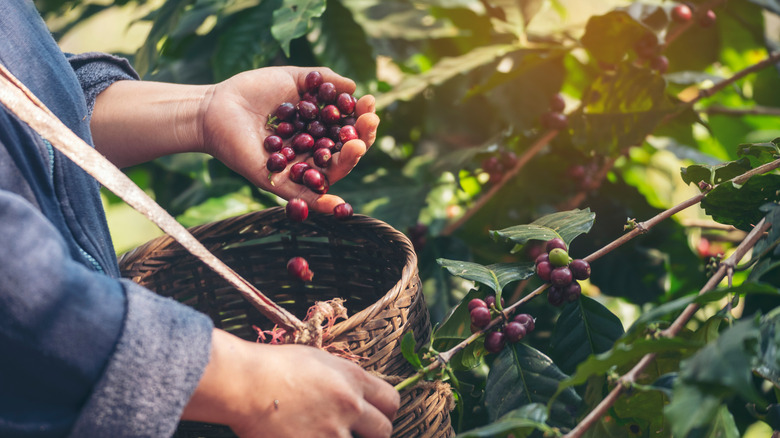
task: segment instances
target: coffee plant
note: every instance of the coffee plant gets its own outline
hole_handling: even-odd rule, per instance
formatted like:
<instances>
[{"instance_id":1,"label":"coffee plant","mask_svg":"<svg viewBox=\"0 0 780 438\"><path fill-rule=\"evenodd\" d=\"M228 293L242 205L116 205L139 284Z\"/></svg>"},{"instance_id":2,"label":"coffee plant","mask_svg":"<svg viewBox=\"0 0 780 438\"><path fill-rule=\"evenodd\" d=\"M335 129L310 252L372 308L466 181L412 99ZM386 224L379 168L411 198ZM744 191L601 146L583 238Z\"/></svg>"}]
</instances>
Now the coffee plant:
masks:
<instances>
[{"instance_id":1,"label":"coffee plant","mask_svg":"<svg viewBox=\"0 0 780 438\"><path fill-rule=\"evenodd\" d=\"M357 95L375 94L381 122L377 142L348 178L327 189L351 202L333 213L346 218L354 211L380 218L409 236L418 255L424 293L435 328L430 343L416 346L413 337L405 337L401 350L419 372L398 386L402 389L422 380L446 380L458 403L450 418L459 437L557 436L578 437L765 437L780 430L779 273L780 166L780 103L779 0L624 1L534 0L191 0L94 2L83 0L35 0L57 36L68 35L87 19L98 19L105 10L140 6L152 11L138 20L149 24L149 34L134 53L125 54L144 78L187 83L211 83L251 68L274 65L325 66L358 82ZM163 159L126 171L184 225L196 225L284 202L253 187L208 156L190 155ZM324 150L334 154L341 138L325 131L351 106L337 95L314 125L313 109L290 101L273 114L276 136L263 146L281 155L270 166L281 169L287 152ZM325 189L312 167L291 166L290 177L308 186ZM309 140L294 123L293 110L307 118ZM291 275L310 278L301 261L292 263ZM294 221L306 216L299 207L291 207ZM107 193L108 216L118 200ZM317 163L327 165L326 151Z\"/></svg>"}]
</instances>

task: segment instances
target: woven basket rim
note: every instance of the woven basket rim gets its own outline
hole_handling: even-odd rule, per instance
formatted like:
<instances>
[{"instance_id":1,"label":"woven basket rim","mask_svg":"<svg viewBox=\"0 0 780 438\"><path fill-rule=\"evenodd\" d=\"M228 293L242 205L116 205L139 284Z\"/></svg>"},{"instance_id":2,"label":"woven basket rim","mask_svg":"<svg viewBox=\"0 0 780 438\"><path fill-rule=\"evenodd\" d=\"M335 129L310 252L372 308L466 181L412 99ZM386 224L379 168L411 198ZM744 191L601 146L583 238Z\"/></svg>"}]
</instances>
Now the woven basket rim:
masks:
<instances>
[{"instance_id":1,"label":"woven basket rim","mask_svg":"<svg viewBox=\"0 0 780 438\"><path fill-rule=\"evenodd\" d=\"M326 340L335 338L352 330L366 321L375 318L389 302L397 300L404 290L406 285L411 281L418 272L417 256L408 237L382 220L365 215L356 214L349 219L349 223L357 223L371 227L398 242L400 248L405 254L405 261L400 278L390 289L375 302L362 310L335 324L327 334ZM276 206L188 228L190 232L196 239L201 240L203 236L208 236L211 230L224 228L226 224L231 225L236 222L245 222L249 223L260 222L274 216L285 215L283 206ZM119 257L120 265L133 264L139 260L144 259L147 254L172 245L177 244L173 238L167 234L151 240L137 247L126 252ZM215 249L212 244L210 251Z\"/></svg>"}]
</instances>

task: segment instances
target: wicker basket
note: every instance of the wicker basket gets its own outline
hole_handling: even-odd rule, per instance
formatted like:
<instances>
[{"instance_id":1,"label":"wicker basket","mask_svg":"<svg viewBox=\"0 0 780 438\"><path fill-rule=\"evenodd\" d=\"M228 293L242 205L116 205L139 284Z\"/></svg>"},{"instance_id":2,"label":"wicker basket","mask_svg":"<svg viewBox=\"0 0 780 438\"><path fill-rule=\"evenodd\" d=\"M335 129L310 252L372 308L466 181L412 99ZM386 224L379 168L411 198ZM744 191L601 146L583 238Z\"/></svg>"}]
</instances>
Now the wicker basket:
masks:
<instances>
[{"instance_id":1,"label":"wicker basket","mask_svg":"<svg viewBox=\"0 0 780 438\"><path fill-rule=\"evenodd\" d=\"M400 342L404 334L413 329L418 345L429 340L431 328L418 274L416 256L408 239L401 233L381 221L359 214L346 221L337 221L331 216L312 213L306 221L298 223L287 220L283 207L270 209L192 228L191 233L218 257L269 297L301 319L314 302L343 297L350 317L337 323L331 330L332 342L348 342L352 353L365 357L361 364L364 369L393 378L409 376L414 371L400 353ZM257 340L253 325L269 330L271 323L232 287L168 236L162 236L123 255L119 262L123 275L161 295L171 297L210 316L216 326L247 340ZM450 406L442 399L451 396L441 391L416 394L430 400L424 402L401 395L416 407L410 409L405 402L394 423L397 437L453 436L449 423ZM175 436L214 438L234 436L227 427L183 421ZM286 273L286 261L295 256L306 257L315 276L309 284L293 278ZM431 407L445 407L444 412L433 412ZM444 419L448 428L439 427ZM435 432L425 425L434 425Z\"/></svg>"}]
</instances>

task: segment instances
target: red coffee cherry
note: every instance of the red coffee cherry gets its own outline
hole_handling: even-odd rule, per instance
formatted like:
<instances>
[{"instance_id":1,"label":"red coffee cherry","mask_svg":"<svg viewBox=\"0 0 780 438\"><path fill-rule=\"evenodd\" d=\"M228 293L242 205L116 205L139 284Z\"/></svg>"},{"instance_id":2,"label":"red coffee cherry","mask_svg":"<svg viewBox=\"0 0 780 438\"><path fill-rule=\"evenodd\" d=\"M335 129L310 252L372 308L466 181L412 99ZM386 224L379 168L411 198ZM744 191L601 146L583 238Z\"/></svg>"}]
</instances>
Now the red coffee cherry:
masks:
<instances>
[{"instance_id":1,"label":"red coffee cherry","mask_svg":"<svg viewBox=\"0 0 780 438\"><path fill-rule=\"evenodd\" d=\"M291 180L299 184L303 184L303 174L312 167L310 165L304 162L294 163L291 167L289 175Z\"/></svg>"},{"instance_id":2,"label":"red coffee cherry","mask_svg":"<svg viewBox=\"0 0 780 438\"><path fill-rule=\"evenodd\" d=\"M306 281L311 281L313 278L313 273L310 269L307 260L302 257L293 257L288 261L287 266L288 273L292 276L301 280Z\"/></svg>"},{"instance_id":3,"label":"red coffee cherry","mask_svg":"<svg viewBox=\"0 0 780 438\"><path fill-rule=\"evenodd\" d=\"M477 327L481 329L485 328L489 324L491 320L491 315L490 310L486 307L476 307L470 311L470 319L472 324Z\"/></svg>"},{"instance_id":4,"label":"red coffee cherry","mask_svg":"<svg viewBox=\"0 0 780 438\"><path fill-rule=\"evenodd\" d=\"M496 331L487 333L485 340L485 349L490 353L500 353L503 349L505 345L506 341L504 333Z\"/></svg>"},{"instance_id":5,"label":"red coffee cherry","mask_svg":"<svg viewBox=\"0 0 780 438\"><path fill-rule=\"evenodd\" d=\"M307 217L309 212L308 205L303 199L299 198L295 198L290 200L286 206L286 211L287 217L291 220L295 222L300 222L304 221Z\"/></svg>"},{"instance_id":6,"label":"red coffee cherry","mask_svg":"<svg viewBox=\"0 0 780 438\"><path fill-rule=\"evenodd\" d=\"M522 324L518 322L512 321L507 324L504 328L504 333L507 341L511 343L515 343L522 339L526 336L527 332L526 327Z\"/></svg>"},{"instance_id":7,"label":"red coffee cherry","mask_svg":"<svg viewBox=\"0 0 780 438\"><path fill-rule=\"evenodd\" d=\"M320 86L323 82L323 77L321 73L317 71L312 71L307 74L304 80L305 91L311 93L315 93Z\"/></svg>"},{"instance_id":8,"label":"red coffee cherry","mask_svg":"<svg viewBox=\"0 0 780 438\"><path fill-rule=\"evenodd\" d=\"M352 206L348 203L342 203L334 207L334 215L337 219L341 220L345 220L353 216L353 210Z\"/></svg>"}]
</instances>

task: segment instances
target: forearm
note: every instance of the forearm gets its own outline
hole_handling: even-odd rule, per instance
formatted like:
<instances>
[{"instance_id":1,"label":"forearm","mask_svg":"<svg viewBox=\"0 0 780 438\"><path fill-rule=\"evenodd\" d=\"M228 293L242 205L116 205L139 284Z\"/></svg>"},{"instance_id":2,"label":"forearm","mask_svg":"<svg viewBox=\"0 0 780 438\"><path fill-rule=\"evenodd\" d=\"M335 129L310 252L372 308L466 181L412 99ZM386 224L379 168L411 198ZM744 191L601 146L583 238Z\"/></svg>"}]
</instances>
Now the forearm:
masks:
<instances>
[{"instance_id":1,"label":"forearm","mask_svg":"<svg viewBox=\"0 0 780 438\"><path fill-rule=\"evenodd\" d=\"M93 140L96 148L118 167L127 167L167 155L184 152L204 152L202 131L203 103L212 88L211 86L184 85L145 81L119 81L114 83L98 95L91 121Z\"/></svg>"}]
</instances>

